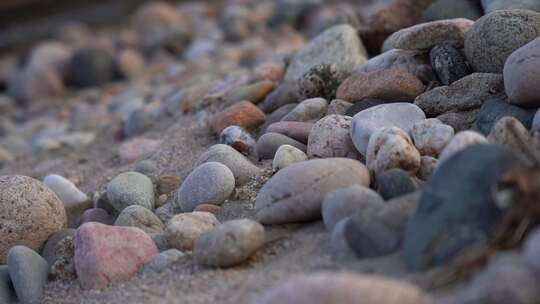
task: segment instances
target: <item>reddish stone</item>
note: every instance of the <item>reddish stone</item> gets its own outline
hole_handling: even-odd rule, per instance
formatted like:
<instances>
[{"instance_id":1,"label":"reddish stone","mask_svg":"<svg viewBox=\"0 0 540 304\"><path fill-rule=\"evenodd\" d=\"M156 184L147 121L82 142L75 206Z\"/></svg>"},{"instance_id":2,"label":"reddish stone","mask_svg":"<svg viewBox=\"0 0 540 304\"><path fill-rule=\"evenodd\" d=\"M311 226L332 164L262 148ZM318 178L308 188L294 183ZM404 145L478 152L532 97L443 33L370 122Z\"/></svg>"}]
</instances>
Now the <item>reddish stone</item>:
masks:
<instances>
[{"instance_id":1,"label":"reddish stone","mask_svg":"<svg viewBox=\"0 0 540 304\"><path fill-rule=\"evenodd\" d=\"M215 133L220 134L222 130L231 125L237 125L251 132L265 121L265 114L257 107L252 103L248 101L243 101L233 105L218 113L214 116L212 124Z\"/></svg>"},{"instance_id":2,"label":"reddish stone","mask_svg":"<svg viewBox=\"0 0 540 304\"><path fill-rule=\"evenodd\" d=\"M99 289L107 286L107 284L128 280L138 272L144 265L152 260L159 252L153 240L144 232L138 228L132 227L120 227L104 225L99 223L86 223L78 229L75 235L75 255L74 259L77 275L83 289Z\"/></svg>"},{"instance_id":3,"label":"reddish stone","mask_svg":"<svg viewBox=\"0 0 540 304\"><path fill-rule=\"evenodd\" d=\"M281 122L277 122L270 125L267 129L267 133L273 132L274 133L279 133L287 136L303 143L306 144L308 143L308 138L314 123L306 122L282 121Z\"/></svg>"}]
</instances>

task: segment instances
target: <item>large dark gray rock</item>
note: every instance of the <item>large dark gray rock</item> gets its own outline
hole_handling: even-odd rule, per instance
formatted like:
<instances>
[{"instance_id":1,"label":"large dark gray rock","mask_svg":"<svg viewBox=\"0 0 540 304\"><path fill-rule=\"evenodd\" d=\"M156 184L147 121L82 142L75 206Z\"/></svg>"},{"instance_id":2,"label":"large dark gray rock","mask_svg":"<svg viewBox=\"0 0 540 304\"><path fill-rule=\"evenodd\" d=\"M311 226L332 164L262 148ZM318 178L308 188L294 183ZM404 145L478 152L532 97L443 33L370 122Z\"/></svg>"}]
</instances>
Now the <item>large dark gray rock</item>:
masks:
<instances>
[{"instance_id":1,"label":"large dark gray rock","mask_svg":"<svg viewBox=\"0 0 540 304\"><path fill-rule=\"evenodd\" d=\"M500 119L506 116L513 117L520 121L528 130L531 126L534 114L534 113L509 103L506 100L494 98L494 99L489 100L483 104L477 116L476 125L479 131L485 135L489 134L491 130Z\"/></svg>"}]
</instances>

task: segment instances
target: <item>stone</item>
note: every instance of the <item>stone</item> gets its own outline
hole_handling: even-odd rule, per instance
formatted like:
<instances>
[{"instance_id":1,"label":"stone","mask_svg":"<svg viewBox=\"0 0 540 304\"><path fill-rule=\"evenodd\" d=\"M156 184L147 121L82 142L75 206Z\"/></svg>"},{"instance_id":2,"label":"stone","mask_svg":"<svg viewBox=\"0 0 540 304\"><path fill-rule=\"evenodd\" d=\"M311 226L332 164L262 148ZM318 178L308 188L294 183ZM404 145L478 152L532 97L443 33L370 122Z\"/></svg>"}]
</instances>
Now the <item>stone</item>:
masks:
<instances>
[{"instance_id":1,"label":"stone","mask_svg":"<svg viewBox=\"0 0 540 304\"><path fill-rule=\"evenodd\" d=\"M398 168L399 169L392 169L382 172L377 178L378 191L384 200L388 200L404 195L415 192L418 187L408 173L403 170Z\"/></svg>"},{"instance_id":2,"label":"stone","mask_svg":"<svg viewBox=\"0 0 540 304\"><path fill-rule=\"evenodd\" d=\"M455 19L451 19L428 22L415 25L401 30L394 33L386 39L383 45L383 52L393 49L420 50L430 49L436 45L443 42L448 42L462 48L464 44L465 33L469 31L473 25L474 21L462 18Z\"/></svg>"},{"instance_id":3,"label":"stone","mask_svg":"<svg viewBox=\"0 0 540 304\"><path fill-rule=\"evenodd\" d=\"M337 98L354 103L370 98L380 99L389 101L406 100L412 100L424 92L424 85L416 76L402 70L389 69L391 70L381 70L370 72L356 72L346 79L340 86L337 92Z\"/></svg>"},{"instance_id":4,"label":"stone","mask_svg":"<svg viewBox=\"0 0 540 304\"><path fill-rule=\"evenodd\" d=\"M203 233L208 231L219 224L219 222L213 214L208 212L193 212L189 213L184 213L176 215L168 221L165 234L170 246L179 250L185 251L193 249L194 243Z\"/></svg>"},{"instance_id":5,"label":"stone","mask_svg":"<svg viewBox=\"0 0 540 304\"><path fill-rule=\"evenodd\" d=\"M420 166L420 154L415 147L407 133L396 127L384 127L376 131L371 135L367 149L366 158L367 167L377 176L390 169L398 168L403 170L412 175L416 173Z\"/></svg>"},{"instance_id":6,"label":"stone","mask_svg":"<svg viewBox=\"0 0 540 304\"><path fill-rule=\"evenodd\" d=\"M185 212L191 212L200 204L209 204L221 205L224 201L228 199L234 190L235 186L235 180L234 175L228 167L221 163L211 161L203 163L193 170L186 178L182 185L175 194L173 201L173 206Z\"/></svg>"},{"instance_id":7,"label":"stone","mask_svg":"<svg viewBox=\"0 0 540 304\"><path fill-rule=\"evenodd\" d=\"M204 233L195 241L193 252L194 260L199 264L215 267L228 267L236 265L243 262L252 256L264 243L265 237L264 228L261 224L249 219L240 219L226 222L217 226L211 230Z\"/></svg>"},{"instance_id":8,"label":"stone","mask_svg":"<svg viewBox=\"0 0 540 304\"><path fill-rule=\"evenodd\" d=\"M295 147L290 145L284 144L279 147L275 154L272 164L273 171L276 172L287 167L292 164L308 160L308 156L302 151Z\"/></svg>"},{"instance_id":9,"label":"stone","mask_svg":"<svg viewBox=\"0 0 540 304\"><path fill-rule=\"evenodd\" d=\"M359 155L352 141L350 134L350 128L352 121L352 117L341 115L329 115L319 120L313 127L310 133L307 148L307 154L309 158L318 158L343 157L357 159Z\"/></svg>"},{"instance_id":10,"label":"stone","mask_svg":"<svg viewBox=\"0 0 540 304\"><path fill-rule=\"evenodd\" d=\"M321 218L321 206L326 193L342 188L354 185L368 186L370 182L369 172L363 164L355 160L340 158L329 158L325 159L318 159L301 162L289 166L275 174L262 188L257 195L255 207L257 220L264 224L277 224L301 222L315 220Z\"/></svg>"},{"instance_id":11,"label":"stone","mask_svg":"<svg viewBox=\"0 0 540 304\"><path fill-rule=\"evenodd\" d=\"M9 275L8 266L6 265L0 265L0 302L7 304L17 304L17 298L11 279Z\"/></svg>"},{"instance_id":12,"label":"stone","mask_svg":"<svg viewBox=\"0 0 540 304\"><path fill-rule=\"evenodd\" d=\"M451 126L444 124L439 119L426 119L426 120L415 123L411 129L410 134L416 148L417 148L421 155L426 156L438 157L439 155L451 140L454 136L454 130Z\"/></svg>"},{"instance_id":13,"label":"stone","mask_svg":"<svg viewBox=\"0 0 540 304\"><path fill-rule=\"evenodd\" d=\"M274 111L285 105L298 102L300 98L298 95L298 91L296 81L288 82L282 82L276 89L266 96L264 101L258 105L265 113L269 113Z\"/></svg>"},{"instance_id":14,"label":"stone","mask_svg":"<svg viewBox=\"0 0 540 304\"><path fill-rule=\"evenodd\" d=\"M49 277L54 280L65 280L76 279L76 272L74 262L74 243L73 238L74 237L70 236L63 239L57 244L56 249L56 261L51 265L50 270Z\"/></svg>"},{"instance_id":15,"label":"stone","mask_svg":"<svg viewBox=\"0 0 540 304\"><path fill-rule=\"evenodd\" d=\"M24 304L40 303L43 295L44 287L47 282L49 271L49 263L37 253L31 249L25 246L18 245L10 248L7 258L7 262L9 274L19 301Z\"/></svg>"},{"instance_id":16,"label":"stone","mask_svg":"<svg viewBox=\"0 0 540 304\"><path fill-rule=\"evenodd\" d=\"M277 133L267 133L260 137L257 143L257 154L260 159L273 159L276 153L280 146L285 145L289 145L295 147L303 152L307 152L307 146L302 143L284 135Z\"/></svg>"},{"instance_id":17,"label":"stone","mask_svg":"<svg viewBox=\"0 0 540 304\"><path fill-rule=\"evenodd\" d=\"M30 177L19 175L6 175L0 177L0 217L2 220L2 224L0 228L0 263L5 263L6 261L8 250L15 245L23 245L35 250L39 250L52 234L66 227L67 220L63 204L53 192L41 182Z\"/></svg>"},{"instance_id":18,"label":"stone","mask_svg":"<svg viewBox=\"0 0 540 304\"><path fill-rule=\"evenodd\" d=\"M365 62L367 53L354 28L349 25L336 25L324 31L300 50L293 58L287 69L284 80L295 82L315 66L322 64L334 65L338 74L345 77L352 72L355 67Z\"/></svg>"},{"instance_id":19,"label":"stone","mask_svg":"<svg viewBox=\"0 0 540 304\"><path fill-rule=\"evenodd\" d=\"M157 216L153 212L146 208L138 205L132 205L123 209L115 221L114 226L136 227L140 229L148 234L159 233L163 233L165 226Z\"/></svg>"},{"instance_id":20,"label":"stone","mask_svg":"<svg viewBox=\"0 0 540 304\"><path fill-rule=\"evenodd\" d=\"M482 144L469 147L455 154L447 160L440 163L436 171L426 183L416 212L407 225L404 242L404 258L409 269L419 271L426 270L434 266L445 264L466 248L489 240L493 233L494 227L499 221L503 213L496 205L492 193L492 189L502 175L509 170L524 165L524 161L509 150L499 146Z\"/></svg>"},{"instance_id":21,"label":"stone","mask_svg":"<svg viewBox=\"0 0 540 304\"><path fill-rule=\"evenodd\" d=\"M266 131L268 133L279 133L291 138L304 144L307 144L310 132L314 125L314 123L308 122L286 121L281 121L269 125Z\"/></svg>"},{"instance_id":22,"label":"stone","mask_svg":"<svg viewBox=\"0 0 540 304\"><path fill-rule=\"evenodd\" d=\"M306 99L296 106L293 110L283 117L281 121L311 122L316 121L323 117L326 111L328 103L325 99L321 98L313 98L311 99Z\"/></svg>"},{"instance_id":23,"label":"stone","mask_svg":"<svg viewBox=\"0 0 540 304\"><path fill-rule=\"evenodd\" d=\"M283 117L284 117L298 105L295 103L290 103L292 104L287 104L279 108L271 113L271 114L267 115L267 118L265 122L261 127L260 129L260 133L264 133L268 130L269 126L275 123L280 122Z\"/></svg>"},{"instance_id":24,"label":"stone","mask_svg":"<svg viewBox=\"0 0 540 304\"><path fill-rule=\"evenodd\" d=\"M228 105L243 101L249 101L253 103L253 104L257 104L264 100L264 99L270 92L274 90L275 86L273 82L264 80L256 83L240 86L225 93L223 97L224 103Z\"/></svg>"},{"instance_id":25,"label":"stone","mask_svg":"<svg viewBox=\"0 0 540 304\"><path fill-rule=\"evenodd\" d=\"M504 95L504 84L502 75L498 74L480 73L474 73L464 77L448 86L442 86L426 92L415 99L414 103L423 110L428 117L432 117L450 112L467 111L478 108L486 101L492 98L500 97Z\"/></svg>"},{"instance_id":26,"label":"stone","mask_svg":"<svg viewBox=\"0 0 540 304\"><path fill-rule=\"evenodd\" d=\"M75 241L75 254L74 259L77 276L83 289L100 289L105 287L110 284L127 280L134 276L143 266L151 261L159 253L154 242L146 233L139 229L134 227L127 227L109 226L98 223L86 223L78 229L74 239Z\"/></svg>"},{"instance_id":27,"label":"stone","mask_svg":"<svg viewBox=\"0 0 540 304\"><path fill-rule=\"evenodd\" d=\"M523 249L523 257L528 266L536 273L540 273L540 260L537 258L540 254L540 229L536 228L530 232L525 241Z\"/></svg>"},{"instance_id":28,"label":"stone","mask_svg":"<svg viewBox=\"0 0 540 304\"><path fill-rule=\"evenodd\" d=\"M119 212L120 212L127 207L133 205L139 205L153 211L155 204L154 191L154 187L151 180L145 175L135 172L126 172L120 174L110 181L107 187L107 197L113 207Z\"/></svg>"},{"instance_id":29,"label":"stone","mask_svg":"<svg viewBox=\"0 0 540 304\"><path fill-rule=\"evenodd\" d=\"M482 5L486 14L490 13L497 10L521 9L530 10L540 12L540 3L534 0L514 0L510 1L498 0L481 0Z\"/></svg>"},{"instance_id":30,"label":"stone","mask_svg":"<svg viewBox=\"0 0 540 304\"><path fill-rule=\"evenodd\" d=\"M465 54L474 71L486 73L497 73L502 74L505 62L511 53L533 40L540 34L540 13L528 10L519 10L503 10L490 13L477 20L470 30L465 34Z\"/></svg>"},{"instance_id":31,"label":"stone","mask_svg":"<svg viewBox=\"0 0 540 304\"><path fill-rule=\"evenodd\" d=\"M143 70L145 66L145 62L143 56L137 51L133 49L125 49L116 54L115 59L116 66L118 71L122 77L127 78L134 78Z\"/></svg>"},{"instance_id":32,"label":"stone","mask_svg":"<svg viewBox=\"0 0 540 304\"><path fill-rule=\"evenodd\" d=\"M483 16L483 11L481 5L477 1L461 0L438 0L433 2L424 12L422 18L419 20L422 22L427 22L432 21L449 19L456 18L464 18L472 20L476 20Z\"/></svg>"},{"instance_id":33,"label":"stone","mask_svg":"<svg viewBox=\"0 0 540 304\"><path fill-rule=\"evenodd\" d=\"M95 48L85 48L76 50L74 52L69 63L68 72L68 79L70 83L78 87L93 87L103 85L113 80L115 76L115 72L114 59L107 51Z\"/></svg>"},{"instance_id":34,"label":"stone","mask_svg":"<svg viewBox=\"0 0 540 304\"><path fill-rule=\"evenodd\" d=\"M540 106L540 89L535 86L540 77L540 73L538 69L540 65L540 60L536 56L540 51L540 38L536 38L513 52L510 55L506 61L503 70L505 89L511 103L515 104L519 106L536 108Z\"/></svg>"},{"instance_id":35,"label":"stone","mask_svg":"<svg viewBox=\"0 0 540 304\"><path fill-rule=\"evenodd\" d=\"M78 223L78 226L82 226L84 224L88 222L96 222L101 223L107 225L113 225L114 221L114 219L105 209L99 208L93 208L85 211L81 216Z\"/></svg>"},{"instance_id":36,"label":"stone","mask_svg":"<svg viewBox=\"0 0 540 304\"><path fill-rule=\"evenodd\" d=\"M243 185L251 180L252 177L258 175L261 170L242 154L231 147L223 144L218 144L212 146L198 158L196 164L199 165L210 162L218 162L228 167L233 174L235 179L235 184L239 186Z\"/></svg>"},{"instance_id":37,"label":"stone","mask_svg":"<svg viewBox=\"0 0 540 304\"><path fill-rule=\"evenodd\" d=\"M159 170L158 166L157 165L154 161L150 160L143 160L137 163L136 163L133 169L133 171L143 174L150 178L150 179L154 181L157 177Z\"/></svg>"},{"instance_id":38,"label":"stone","mask_svg":"<svg viewBox=\"0 0 540 304\"><path fill-rule=\"evenodd\" d=\"M256 303L261 304L276 304L280 303L299 304L309 303L314 304L334 303L397 304L428 304L432 303L432 299L417 287L405 282L371 275L342 272L337 273L329 272L317 272L319 273L301 275L290 278L265 293L262 298Z\"/></svg>"},{"instance_id":39,"label":"stone","mask_svg":"<svg viewBox=\"0 0 540 304\"><path fill-rule=\"evenodd\" d=\"M533 141L532 140L528 130L523 125L520 121L512 117L502 117L491 130L487 138L488 142L494 144L504 145L511 149L516 153L526 157L530 157L530 150L527 149L527 144Z\"/></svg>"},{"instance_id":40,"label":"stone","mask_svg":"<svg viewBox=\"0 0 540 304\"><path fill-rule=\"evenodd\" d=\"M139 159L148 157L158 150L162 143L158 140L136 137L119 144L118 152L120 159L124 162L131 162L135 161Z\"/></svg>"},{"instance_id":41,"label":"stone","mask_svg":"<svg viewBox=\"0 0 540 304\"><path fill-rule=\"evenodd\" d=\"M67 45L63 43L55 41L47 41L38 44L33 48L29 55L27 66L37 66L54 70L62 77L66 76L66 72L69 62L70 58L72 55L72 49Z\"/></svg>"},{"instance_id":42,"label":"stone","mask_svg":"<svg viewBox=\"0 0 540 304\"><path fill-rule=\"evenodd\" d=\"M335 65L331 64L320 64L313 67L299 79L297 84L300 97L304 99L315 98L320 97L329 100L335 99L337 89L342 81L344 80L343 75L339 74Z\"/></svg>"},{"instance_id":43,"label":"stone","mask_svg":"<svg viewBox=\"0 0 540 304\"><path fill-rule=\"evenodd\" d=\"M396 103L400 101L388 101L377 99L373 99L369 98L371 99L366 99L359 102L355 103L346 111L345 115L353 117L360 112L369 108L383 104ZM401 102L411 103L409 102L411 101L405 101L405 100Z\"/></svg>"},{"instance_id":44,"label":"stone","mask_svg":"<svg viewBox=\"0 0 540 304\"><path fill-rule=\"evenodd\" d=\"M57 244L65 238L74 236L76 229L64 229L59 231L58 231L53 234L49 237L42 250L41 255L48 263L51 266L56 260L56 248Z\"/></svg>"},{"instance_id":45,"label":"stone","mask_svg":"<svg viewBox=\"0 0 540 304\"><path fill-rule=\"evenodd\" d=\"M355 115L351 127L351 137L355 146L362 155L366 156L369 141L372 134L380 128L394 126L408 132L415 123L423 120L426 118L424 112L418 107L413 104L407 103L393 103L389 104L384 104L375 106L362 111Z\"/></svg>"},{"instance_id":46,"label":"stone","mask_svg":"<svg viewBox=\"0 0 540 304\"><path fill-rule=\"evenodd\" d=\"M440 120L443 124L447 124L453 128L455 132L465 131L472 128L476 122L477 113L478 113L480 109L475 109L471 110L453 112L449 112L435 117Z\"/></svg>"},{"instance_id":47,"label":"stone","mask_svg":"<svg viewBox=\"0 0 540 304\"><path fill-rule=\"evenodd\" d=\"M161 175L157 180L156 185L156 189L158 194L163 195L168 195L172 193L178 189L182 183L182 179L178 176L174 175Z\"/></svg>"},{"instance_id":48,"label":"stone","mask_svg":"<svg viewBox=\"0 0 540 304\"><path fill-rule=\"evenodd\" d=\"M438 164L438 160L436 158L429 156L422 156L421 159L421 163L420 168L417 175L420 179L424 180L428 180L428 178L432 175L436 168Z\"/></svg>"},{"instance_id":49,"label":"stone","mask_svg":"<svg viewBox=\"0 0 540 304\"><path fill-rule=\"evenodd\" d=\"M253 72L254 79L259 80L267 80L275 82L279 82L283 79L285 71L285 67L282 63L270 62L266 62L268 63L263 63L257 66Z\"/></svg>"},{"instance_id":50,"label":"stone","mask_svg":"<svg viewBox=\"0 0 540 304\"><path fill-rule=\"evenodd\" d=\"M256 151L255 150L256 146L256 142L253 138L250 133L238 126L229 126L222 131L219 137L219 143L227 145L233 147L234 149L247 156L253 155Z\"/></svg>"},{"instance_id":51,"label":"stone","mask_svg":"<svg viewBox=\"0 0 540 304\"><path fill-rule=\"evenodd\" d=\"M126 137L131 137L142 134L148 130L153 126L156 120L155 114L149 109L145 107L136 109L130 113L124 126L124 133Z\"/></svg>"},{"instance_id":52,"label":"stone","mask_svg":"<svg viewBox=\"0 0 540 304\"><path fill-rule=\"evenodd\" d=\"M459 152L472 145L484 144L488 143L487 139L482 135L474 131L464 131L457 133L442 151L438 160L439 164L450 158L453 155Z\"/></svg>"},{"instance_id":53,"label":"stone","mask_svg":"<svg viewBox=\"0 0 540 304\"><path fill-rule=\"evenodd\" d=\"M528 130L531 126L534 115L533 113L522 108L509 103L505 100L497 99L490 99L483 104L477 115L476 125L479 131L484 135L488 135L497 122L504 117L512 117L520 121Z\"/></svg>"},{"instance_id":54,"label":"stone","mask_svg":"<svg viewBox=\"0 0 540 304\"><path fill-rule=\"evenodd\" d=\"M185 258L187 256L182 251L175 249L168 249L155 256L153 260L144 266L142 270L143 273L160 273L168 269L173 265L179 261Z\"/></svg>"},{"instance_id":55,"label":"stone","mask_svg":"<svg viewBox=\"0 0 540 304\"><path fill-rule=\"evenodd\" d=\"M194 210L194 212L208 212L213 214L216 215L222 210L222 207L220 206L215 205L211 204L200 204L202 205L198 205Z\"/></svg>"},{"instance_id":56,"label":"stone","mask_svg":"<svg viewBox=\"0 0 540 304\"><path fill-rule=\"evenodd\" d=\"M88 196L82 192L70 181L59 175L49 175L44 178L43 183L53 191L63 203L67 217L68 226L73 226L84 211L92 207L92 203Z\"/></svg>"},{"instance_id":57,"label":"stone","mask_svg":"<svg viewBox=\"0 0 540 304\"><path fill-rule=\"evenodd\" d=\"M440 80L441 84L446 86L472 73L465 57L456 47L447 43L434 46L429 53L431 65L435 71L439 80Z\"/></svg>"},{"instance_id":58,"label":"stone","mask_svg":"<svg viewBox=\"0 0 540 304\"><path fill-rule=\"evenodd\" d=\"M65 86L60 75L52 69L33 65L35 66L29 66L10 75L7 85L7 94L15 99L20 104L25 105L32 101L42 98L57 98L63 96L65 92Z\"/></svg>"},{"instance_id":59,"label":"stone","mask_svg":"<svg viewBox=\"0 0 540 304\"><path fill-rule=\"evenodd\" d=\"M336 115L344 115L347 111L353 104L342 100L336 99L331 101L327 109L326 116L335 114Z\"/></svg>"},{"instance_id":60,"label":"stone","mask_svg":"<svg viewBox=\"0 0 540 304\"><path fill-rule=\"evenodd\" d=\"M366 187L359 185L354 185L347 188L344 188L333 191L326 194L322 204L322 216L325 226L328 231L332 231L339 221L357 212L361 212L365 209L372 208L378 208L384 206L384 199L376 192Z\"/></svg>"},{"instance_id":61,"label":"stone","mask_svg":"<svg viewBox=\"0 0 540 304\"><path fill-rule=\"evenodd\" d=\"M234 125L239 126L249 131L253 131L265 121L265 114L251 102L247 101L243 101L235 104L214 115L212 122L212 127L215 133L219 135L226 127Z\"/></svg>"}]
</instances>

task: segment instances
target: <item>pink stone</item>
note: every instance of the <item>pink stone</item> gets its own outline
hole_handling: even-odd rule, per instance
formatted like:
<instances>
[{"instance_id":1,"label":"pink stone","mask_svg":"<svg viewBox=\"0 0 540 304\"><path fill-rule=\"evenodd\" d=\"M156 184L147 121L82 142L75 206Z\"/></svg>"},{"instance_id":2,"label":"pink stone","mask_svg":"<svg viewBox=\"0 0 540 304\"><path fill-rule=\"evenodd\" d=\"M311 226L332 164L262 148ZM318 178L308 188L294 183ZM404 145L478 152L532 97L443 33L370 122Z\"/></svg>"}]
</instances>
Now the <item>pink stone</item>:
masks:
<instances>
[{"instance_id":1,"label":"pink stone","mask_svg":"<svg viewBox=\"0 0 540 304\"><path fill-rule=\"evenodd\" d=\"M315 123L305 122L282 121L271 124L267 129L267 133L273 132L274 133L279 133L285 135L301 142L307 145L309 135L314 124Z\"/></svg>"},{"instance_id":2,"label":"pink stone","mask_svg":"<svg viewBox=\"0 0 540 304\"><path fill-rule=\"evenodd\" d=\"M83 289L99 289L107 286L107 284L128 280L138 272L144 265L152 260L159 252L153 240L144 232L138 228L132 227L124 227L110 226L94 222L85 224L78 229L75 235L75 255L74 259L77 276Z\"/></svg>"},{"instance_id":3,"label":"pink stone","mask_svg":"<svg viewBox=\"0 0 540 304\"><path fill-rule=\"evenodd\" d=\"M159 148L160 144L159 140L148 139L144 138L134 138L121 144L119 148L119 154L122 161L127 162L132 162L141 158L149 156L155 152Z\"/></svg>"}]
</instances>

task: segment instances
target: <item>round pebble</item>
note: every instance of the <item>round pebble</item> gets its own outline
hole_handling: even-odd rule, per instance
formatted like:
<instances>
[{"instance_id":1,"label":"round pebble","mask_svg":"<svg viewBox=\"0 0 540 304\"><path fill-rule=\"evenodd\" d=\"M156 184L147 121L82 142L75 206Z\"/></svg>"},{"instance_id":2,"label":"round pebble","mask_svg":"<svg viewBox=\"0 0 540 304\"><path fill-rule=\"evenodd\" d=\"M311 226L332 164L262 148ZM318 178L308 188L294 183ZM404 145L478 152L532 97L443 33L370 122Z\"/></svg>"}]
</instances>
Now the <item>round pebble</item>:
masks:
<instances>
[{"instance_id":1,"label":"round pebble","mask_svg":"<svg viewBox=\"0 0 540 304\"><path fill-rule=\"evenodd\" d=\"M135 172L128 172L117 175L114 179L110 181L107 187L107 197L112 206L120 213L125 208L132 205L138 205L146 208L152 210L154 209L155 200L154 195L154 187L151 180L145 175Z\"/></svg>"},{"instance_id":2,"label":"round pebble","mask_svg":"<svg viewBox=\"0 0 540 304\"><path fill-rule=\"evenodd\" d=\"M153 212L146 208L138 205L131 205L122 210L115 222L114 225L117 226L136 227L142 230L148 234L157 233L162 233L164 229L164 225L161 221Z\"/></svg>"},{"instance_id":3,"label":"round pebble","mask_svg":"<svg viewBox=\"0 0 540 304\"><path fill-rule=\"evenodd\" d=\"M421 154L421 155L437 157L442 151L454 136L454 130L451 126L444 124L439 119L425 119L427 120L420 121L414 124L410 132L411 137L416 147Z\"/></svg>"},{"instance_id":4,"label":"round pebble","mask_svg":"<svg viewBox=\"0 0 540 304\"><path fill-rule=\"evenodd\" d=\"M308 160L308 156L302 151L297 148L290 145L285 144L280 146L276 152L272 164L273 171L276 172L292 164Z\"/></svg>"},{"instance_id":5,"label":"round pebble","mask_svg":"<svg viewBox=\"0 0 540 304\"><path fill-rule=\"evenodd\" d=\"M194 243L203 233L210 230L220 223L213 214L208 212L192 212L190 213L184 213L176 215L170 219L166 226L165 234L169 244L174 248L184 251L193 249Z\"/></svg>"}]
</instances>

